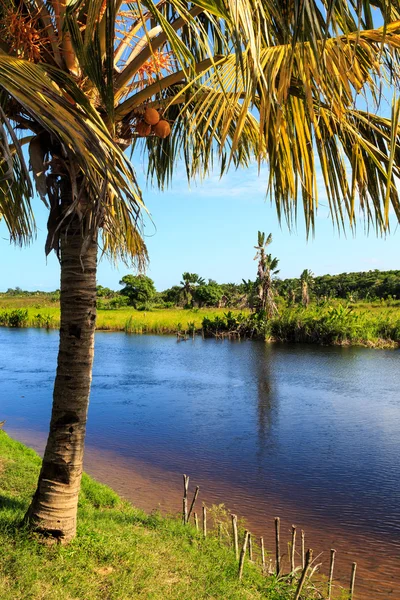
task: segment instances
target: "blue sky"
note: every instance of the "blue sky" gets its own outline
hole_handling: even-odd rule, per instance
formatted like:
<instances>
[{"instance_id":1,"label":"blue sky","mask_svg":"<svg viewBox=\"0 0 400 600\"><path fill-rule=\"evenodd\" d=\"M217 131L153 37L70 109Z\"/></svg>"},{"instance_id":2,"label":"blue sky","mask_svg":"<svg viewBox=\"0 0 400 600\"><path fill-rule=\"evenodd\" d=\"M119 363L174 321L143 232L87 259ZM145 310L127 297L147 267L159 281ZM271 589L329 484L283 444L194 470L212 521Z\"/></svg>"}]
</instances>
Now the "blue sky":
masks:
<instances>
[{"instance_id":1,"label":"blue sky","mask_svg":"<svg viewBox=\"0 0 400 600\"><path fill-rule=\"evenodd\" d=\"M296 232L289 233L284 223L280 228L275 209L265 197L267 175L265 170L259 177L255 166L246 170L232 171L221 180L213 175L201 184L188 186L182 169L177 171L172 188L164 192L146 187L144 175L139 172L144 197L154 223L146 219L145 235L150 257L148 275L154 279L157 289L161 290L178 283L184 271L196 272L205 278L212 278L222 282L235 282L255 277L254 247L258 229L273 234L272 254L280 258L281 277L296 277L305 268L311 269L316 275L374 269L398 269L400 231L396 227L385 239L377 238L373 230L366 236L361 221L356 234L338 235L329 218L321 186L319 215L317 219L315 237L307 242L304 225L300 218ZM0 223L0 252L2 257L0 271L0 290L18 286L31 290L40 289L49 291L59 287L59 267L55 255L45 258L44 251L47 211L37 198L34 203L38 228L37 240L29 247L21 249L10 245L4 224ZM132 271L123 265L115 268L104 258L99 265L98 283L119 290L118 283L122 276Z\"/></svg>"}]
</instances>

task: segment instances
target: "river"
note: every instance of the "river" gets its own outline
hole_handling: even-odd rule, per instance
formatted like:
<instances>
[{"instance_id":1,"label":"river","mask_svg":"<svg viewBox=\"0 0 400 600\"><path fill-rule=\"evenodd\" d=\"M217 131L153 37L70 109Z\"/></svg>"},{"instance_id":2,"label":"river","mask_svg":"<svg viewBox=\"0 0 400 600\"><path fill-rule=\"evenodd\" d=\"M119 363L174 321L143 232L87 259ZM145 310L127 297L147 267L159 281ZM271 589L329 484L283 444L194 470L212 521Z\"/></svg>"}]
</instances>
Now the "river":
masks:
<instances>
[{"instance_id":1,"label":"river","mask_svg":"<svg viewBox=\"0 0 400 600\"><path fill-rule=\"evenodd\" d=\"M283 542L289 541L292 523L306 531L306 545L321 553L322 572L327 573L330 548L337 548L336 573L341 583L347 588L353 560L358 562L355 600L400 599L400 352L393 350L285 345L196 339L178 343L172 336L143 336L98 332L96 336L95 362L88 424L86 470L144 509L177 512L181 509L182 473L190 474L191 489L200 484L200 499L208 504L221 503L245 518L253 534L263 536L272 550L274 516L280 516ZM59 332L41 330L0 328L0 420L5 419L7 432L42 452L48 427Z\"/></svg>"}]
</instances>

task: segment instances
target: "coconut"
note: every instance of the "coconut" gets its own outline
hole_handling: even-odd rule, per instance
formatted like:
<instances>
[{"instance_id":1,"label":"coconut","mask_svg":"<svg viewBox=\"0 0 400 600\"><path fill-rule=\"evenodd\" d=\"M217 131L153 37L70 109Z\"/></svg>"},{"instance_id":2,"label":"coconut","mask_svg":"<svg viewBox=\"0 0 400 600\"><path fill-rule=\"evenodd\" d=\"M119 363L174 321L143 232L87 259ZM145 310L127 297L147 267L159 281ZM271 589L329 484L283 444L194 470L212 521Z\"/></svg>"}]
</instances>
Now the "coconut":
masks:
<instances>
[{"instance_id":1,"label":"coconut","mask_svg":"<svg viewBox=\"0 0 400 600\"><path fill-rule=\"evenodd\" d=\"M147 137L151 132L151 125L150 125L143 121L139 121L136 123L135 130L139 137Z\"/></svg>"},{"instance_id":2,"label":"coconut","mask_svg":"<svg viewBox=\"0 0 400 600\"><path fill-rule=\"evenodd\" d=\"M152 131L154 132L156 136L162 139L166 138L171 132L171 128L168 122L168 121L161 119L157 124L152 127Z\"/></svg>"},{"instance_id":3,"label":"coconut","mask_svg":"<svg viewBox=\"0 0 400 600\"><path fill-rule=\"evenodd\" d=\"M159 122L160 118L158 111L153 108L147 107L146 107L144 115L144 120L147 124L151 125L155 125Z\"/></svg>"}]
</instances>

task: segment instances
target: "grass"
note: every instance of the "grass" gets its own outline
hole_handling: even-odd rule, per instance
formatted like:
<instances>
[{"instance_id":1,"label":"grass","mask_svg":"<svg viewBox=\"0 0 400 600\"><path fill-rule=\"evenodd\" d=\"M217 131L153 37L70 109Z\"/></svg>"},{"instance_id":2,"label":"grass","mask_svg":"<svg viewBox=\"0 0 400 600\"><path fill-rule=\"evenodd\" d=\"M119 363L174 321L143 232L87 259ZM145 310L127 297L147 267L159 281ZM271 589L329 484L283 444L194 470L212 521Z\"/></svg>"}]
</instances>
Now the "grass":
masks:
<instances>
[{"instance_id":1,"label":"grass","mask_svg":"<svg viewBox=\"0 0 400 600\"><path fill-rule=\"evenodd\" d=\"M280 316L271 320L265 330L266 337L272 341L282 341L325 344L360 345L375 347L397 347L400 343L400 301L358 302L349 306L343 301L333 300L322 306L311 305L306 311L300 306L285 308L281 301L279 306ZM179 331L201 330L204 317L212 321L217 318L223 321L225 313L230 311L235 318L241 311L236 309L210 308L187 310L178 308L137 311L130 307L126 307L113 310L98 309L97 314L97 329L107 331L121 331L138 334L174 334ZM10 324L10 316L12 325L32 327L59 328L59 304L51 301L48 296L12 297L0 294L0 325Z\"/></svg>"},{"instance_id":2,"label":"grass","mask_svg":"<svg viewBox=\"0 0 400 600\"><path fill-rule=\"evenodd\" d=\"M204 330L206 335L220 337L256 337L270 341L310 343L324 345L359 345L380 348L395 348L400 346L400 312L398 306L379 306L374 311L370 308L344 304L336 302L317 306L312 304L306 309L301 306L287 308L281 307L278 315L267 320L254 313L246 316L227 313L223 316L204 323Z\"/></svg>"},{"instance_id":3,"label":"grass","mask_svg":"<svg viewBox=\"0 0 400 600\"><path fill-rule=\"evenodd\" d=\"M294 587L274 577L264 577L257 566L246 561L242 583L237 580L237 566L233 551L214 535L205 539L191 526L184 527L177 518L144 513L122 499L111 489L84 475L79 503L77 537L67 546L47 544L20 525L35 488L41 460L35 452L0 431L0 599L5 600L130 600L134 599L163 600L237 599L292 600ZM302 595L303 600L317 598L311 593Z\"/></svg>"},{"instance_id":4,"label":"grass","mask_svg":"<svg viewBox=\"0 0 400 600\"><path fill-rule=\"evenodd\" d=\"M289 342L317 343L327 345L360 345L374 347L398 347L400 343L400 312L399 307L385 307L381 306L374 309L370 306L347 306L342 304L317 307L287 309L282 312L279 317L270 322L268 333L273 340Z\"/></svg>"},{"instance_id":5,"label":"grass","mask_svg":"<svg viewBox=\"0 0 400 600\"><path fill-rule=\"evenodd\" d=\"M201 329L203 317L214 318L223 315L226 309L213 308L188 310L179 308L167 309L156 309L149 311L137 311L130 307L111 310L97 309L97 330L122 331L139 334L149 333L162 334L168 334L180 331L190 330L193 326L197 329ZM26 302L5 301L0 295L0 324L2 324L2 314L9 313L13 311L27 311L27 316L22 325L29 327L39 327L58 328L60 323L60 313L58 304L54 305L48 302L42 305L38 300L33 304L29 302L30 298L26 298ZM238 313L238 310L233 312Z\"/></svg>"}]
</instances>

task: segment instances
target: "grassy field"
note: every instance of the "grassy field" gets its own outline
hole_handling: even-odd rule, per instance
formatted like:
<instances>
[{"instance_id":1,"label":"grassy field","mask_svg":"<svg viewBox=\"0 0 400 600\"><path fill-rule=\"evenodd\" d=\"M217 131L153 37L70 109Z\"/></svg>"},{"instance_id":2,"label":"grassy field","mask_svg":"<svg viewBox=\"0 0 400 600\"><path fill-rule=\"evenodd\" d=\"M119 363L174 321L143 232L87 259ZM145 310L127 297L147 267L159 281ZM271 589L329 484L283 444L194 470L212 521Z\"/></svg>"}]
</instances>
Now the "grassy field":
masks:
<instances>
[{"instance_id":1,"label":"grassy field","mask_svg":"<svg viewBox=\"0 0 400 600\"><path fill-rule=\"evenodd\" d=\"M237 565L232 548L212 534L206 539L191 526L184 527L178 518L166 518L156 514L148 515L122 500L109 488L84 475L79 505L79 521L77 538L67 546L50 545L29 532L20 524L34 490L40 466L40 459L37 454L0 431L0 599L5 600L162 600L231 600L291 600L294 596L294 586L272 577L264 577L258 565L245 562L243 581L238 583ZM302 594L303 600L320 597L316 592L309 591Z\"/></svg>"},{"instance_id":2,"label":"grassy field","mask_svg":"<svg viewBox=\"0 0 400 600\"><path fill-rule=\"evenodd\" d=\"M137 334L150 333L163 334L189 330L193 328L201 329L202 321L204 317L214 318L218 316L222 317L226 309L196 309L192 310L180 309L157 309L150 311L138 311L131 308L121 308L114 310L97 310L97 330L105 330L124 331ZM8 303L5 305L0 302L0 323L2 314L17 310L27 310L27 318L23 325L29 327L41 327L58 328L60 323L59 316L59 307L54 305L48 306L21 304ZM239 314L239 311L232 311Z\"/></svg>"},{"instance_id":3,"label":"grassy field","mask_svg":"<svg viewBox=\"0 0 400 600\"><path fill-rule=\"evenodd\" d=\"M385 301L370 303L360 302L349 305L343 301L333 300L323 306L310 305L307 311L300 306L286 308L282 302L279 308L279 315L271 320L265 329L265 337L271 341L281 341L329 344L349 344L382 347L397 347L400 342L400 301ZM174 334L179 331L183 332L200 331L204 317L223 322L225 314L230 311L235 318L242 312L236 309L210 308L188 310L179 308L138 311L130 307L111 310L99 309L97 315L97 329L140 334L150 333L157 334ZM59 306L57 302L51 302L48 296L12 297L0 294L0 325L55 328L59 328ZM14 314L15 322L11 320Z\"/></svg>"}]
</instances>

